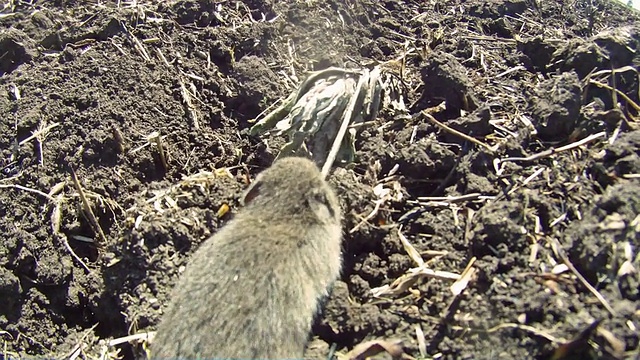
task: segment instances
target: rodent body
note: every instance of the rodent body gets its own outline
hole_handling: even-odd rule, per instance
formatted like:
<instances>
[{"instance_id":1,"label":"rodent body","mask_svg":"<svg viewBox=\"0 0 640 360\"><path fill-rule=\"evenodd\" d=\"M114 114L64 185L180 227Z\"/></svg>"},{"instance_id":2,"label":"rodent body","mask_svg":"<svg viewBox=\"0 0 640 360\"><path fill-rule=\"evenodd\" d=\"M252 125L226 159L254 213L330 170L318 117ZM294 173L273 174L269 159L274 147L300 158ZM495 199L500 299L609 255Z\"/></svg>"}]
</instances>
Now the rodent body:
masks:
<instances>
[{"instance_id":1,"label":"rodent body","mask_svg":"<svg viewBox=\"0 0 640 360\"><path fill-rule=\"evenodd\" d=\"M174 290L172 300L160 324L151 348L152 358L190 359L201 358L283 359L302 358L311 327L320 302L339 275L341 267L341 212L337 198L312 161L301 158L283 158L259 175L243 196L245 207L217 233L203 243L193 256Z\"/></svg>"}]
</instances>

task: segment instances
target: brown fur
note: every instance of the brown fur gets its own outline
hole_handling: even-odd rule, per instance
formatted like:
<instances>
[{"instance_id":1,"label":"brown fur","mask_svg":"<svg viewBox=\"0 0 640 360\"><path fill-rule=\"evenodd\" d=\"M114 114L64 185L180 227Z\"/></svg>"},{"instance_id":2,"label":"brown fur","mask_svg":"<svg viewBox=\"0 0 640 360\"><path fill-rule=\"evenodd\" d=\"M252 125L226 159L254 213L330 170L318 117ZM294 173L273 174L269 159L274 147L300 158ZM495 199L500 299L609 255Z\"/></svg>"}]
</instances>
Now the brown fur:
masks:
<instances>
[{"instance_id":1,"label":"brown fur","mask_svg":"<svg viewBox=\"0 0 640 360\"><path fill-rule=\"evenodd\" d=\"M172 300L159 327L151 348L152 358L240 358L244 359L269 358L301 358L319 302L339 275L341 264L341 213L336 195L324 180L313 162L302 158L285 158L278 161L259 175L243 196L245 207L230 221L195 252L174 291Z\"/></svg>"}]
</instances>

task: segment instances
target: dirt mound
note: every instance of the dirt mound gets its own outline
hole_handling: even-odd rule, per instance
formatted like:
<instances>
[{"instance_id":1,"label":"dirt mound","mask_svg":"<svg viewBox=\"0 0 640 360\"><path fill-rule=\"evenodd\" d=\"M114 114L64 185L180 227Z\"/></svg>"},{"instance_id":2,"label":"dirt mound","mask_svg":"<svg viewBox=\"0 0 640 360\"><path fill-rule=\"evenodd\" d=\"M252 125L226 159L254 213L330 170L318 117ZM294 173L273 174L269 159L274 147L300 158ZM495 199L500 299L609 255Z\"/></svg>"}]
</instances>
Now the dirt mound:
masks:
<instances>
[{"instance_id":1,"label":"dirt mound","mask_svg":"<svg viewBox=\"0 0 640 360\"><path fill-rule=\"evenodd\" d=\"M224 224L238 206L237 196L249 179L272 162L284 139L249 137L250 122L297 86L309 71L333 67L365 67L405 56L402 65L408 118L382 111L374 123L362 128L356 140L356 163L335 170L331 178L345 208L344 271L314 329L308 356L325 358L333 351L345 352L368 339L401 339L406 353L421 358L626 358L638 353L640 241L640 135L639 118L640 14L613 2L535 2L521 0L479 1L260 1L151 1L98 4L84 1L11 2L0 12L0 205L2 240L0 249L0 334L3 359L31 356L81 357L121 355L130 360L143 351L140 341L108 341L156 329L171 288L198 245ZM456 295L450 286L469 266L469 284ZM423 260L430 273L411 277Z\"/></svg>"}]
</instances>

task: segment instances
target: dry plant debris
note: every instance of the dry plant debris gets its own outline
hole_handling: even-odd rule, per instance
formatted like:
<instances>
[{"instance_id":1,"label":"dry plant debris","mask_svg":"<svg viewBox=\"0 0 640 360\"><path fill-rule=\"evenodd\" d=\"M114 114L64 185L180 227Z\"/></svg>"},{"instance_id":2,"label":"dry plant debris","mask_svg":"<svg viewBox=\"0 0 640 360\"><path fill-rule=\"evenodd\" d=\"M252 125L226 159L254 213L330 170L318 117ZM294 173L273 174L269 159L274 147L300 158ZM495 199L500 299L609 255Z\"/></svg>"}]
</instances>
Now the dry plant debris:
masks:
<instances>
[{"instance_id":1,"label":"dry plant debris","mask_svg":"<svg viewBox=\"0 0 640 360\"><path fill-rule=\"evenodd\" d=\"M71 171L71 179L76 191L68 195L64 195L63 191L67 184L65 180L54 185L48 193L35 189L16 184L0 184L0 188L12 188L36 194L48 200L48 204L53 206L50 217L50 222L54 237L61 242L63 246L70 255L88 273L92 271L83 259L78 256L71 247L68 241L67 235L61 231L61 225L63 217L62 206L75 198L80 199L79 213L72 216L84 215L99 240L95 241L92 237L76 234L71 236L72 238L99 246L106 243L107 239L93 210L98 204L101 209L108 209L111 213L115 221L117 213L122 213L123 211L119 205L113 200L91 191L84 189L81 185L73 168ZM3 182L7 180L17 180L19 176L8 179L3 179Z\"/></svg>"},{"instance_id":2,"label":"dry plant debris","mask_svg":"<svg viewBox=\"0 0 640 360\"><path fill-rule=\"evenodd\" d=\"M452 272L435 270L428 268L427 264L419 253L402 233L401 226L398 230L398 235L402 243L405 250L409 256L418 266L414 268L409 269L406 273L395 280L389 285L385 285L371 289L371 293L375 298L392 297L400 295L407 291L421 279L426 278L433 278L456 281L452 290L457 296L467 284L469 277L474 273L470 270L465 271L468 275L463 278L461 275ZM435 257L432 261L441 257L441 255ZM456 285L461 281L460 285Z\"/></svg>"},{"instance_id":3,"label":"dry plant debris","mask_svg":"<svg viewBox=\"0 0 640 360\"><path fill-rule=\"evenodd\" d=\"M188 176L184 176L182 180L166 189L155 192L154 196L146 200L141 204L137 204L127 209L125 213L129 214L126 221L129 224L135 229L139 228L142 222L146 217L161 216L170 209L178 209L178 200L183 197L191 197L191 193L194 188L206 195L209 188L215 184L220 177L233 177L230 172L230 168L222 168L212 171L202 170L197 173ZM228 204L223 204L217 212L218 217L224 216L229 210ZM199 221L196 219L181 219L182 223L189 224ZM147 207L151 204L151 208Z\"/></svg>"},{"instance_id":4,"label":"dry plant debris","mask_svg":"<svg viewBox=\"0 0 640 360\"><path fill-rule=\"evenodd\" d=\"M83 211L85 215L88 219L94 231L99 237L100 241L98 245L107 243L107 239L95 215L83 188L76 174L75 170L71 169L72 181L79 195L82 205Z\"/></svg>"},{"instance_id":5,"label":"dry plant debris","mask_svg":"<svg viewBox=\"0 0 640 360\"><path fill-rule=\"evenodd\" d=\"M373 69L346 69L333 67L312 73L275 109L257 121L250 130L250 135L260 135L270 132L280 135L287 135L289 141L280 151L279 156L304 153L310 153L317 163L325 163L322 173L326 175L336 159L343 163L353 162L356 150L354 146L357 126L376 119L377 115L381 108L393 108L399 111L406 111L403 98L402 88L396 76L382 66L374 66Z\"/></svg>"},{"instance_id":6,"label":"dry plant debris","mask_svg":"<svg viewBox=\"0 0 640 360\"><path fill-rule=\"evenodd\" d=\"M375 359L375 355L377 355L384 352L390 355L392 359L396 360L401 359L412 360L414 358L404 353L401 341L379 340L372 340L359 344L346 354L337 356L339 360L356 360Z\"/></svg>"}]
</instances>

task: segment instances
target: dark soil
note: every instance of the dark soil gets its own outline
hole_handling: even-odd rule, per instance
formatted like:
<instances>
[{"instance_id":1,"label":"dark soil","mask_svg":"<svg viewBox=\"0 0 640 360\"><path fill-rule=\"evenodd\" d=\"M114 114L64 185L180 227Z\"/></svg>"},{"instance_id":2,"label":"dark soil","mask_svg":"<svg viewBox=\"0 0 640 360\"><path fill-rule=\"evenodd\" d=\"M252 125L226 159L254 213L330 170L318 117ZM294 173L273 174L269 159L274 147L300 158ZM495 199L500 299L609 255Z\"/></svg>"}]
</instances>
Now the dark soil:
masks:
<instances>
[{"instance_id":1,"label":"dark soil","mask_svg":"<svg viewBox=\"0 0 640 360\"><path fill-rule=\"evenodd\" d=\"M296 87L307 72L332 66L359 67L400 57L408 46L419 50L406 61L407 104L412 114L446 103L432 116L460 131L497 148L494 153L415 116L405 119L383 111L374 124L358 134L356 163L336 170L331 178L345 210L344 271L316 325L307 356L326 359L332 347L343 354L365 340L402 340L406 353L421 358L455 359L638 358L640 315L640 179L640 133L638 120L640 49L640 15L616 3L596 1L455 0L451 1L390 0L306 1L245 0L241 1L185 0L93 3L92 1L10 2L0 15L0 230L4 236L0 246L0 359L23 357L116 356L132 359L144 352L136 341L107 347L107 341L155 329L172 287L193 251L231 216L238 206L237 197L249 179L272 162L283 139L249 137L250 121ZM428 261L430 250L446 253L427 264L434 270L461 273L473 257L475 274L462 294L454 297L449 280L423 279L397 297L374 298L370 290L390 283L416 265L406 253L398 233L400 223L402 233ZM604 135L580 147L527 161L494 161L510 157L525 157L575 142L602 131ZM379 183L403 196L383 203L375 217L361 224L377 200L373 190ZM570 269L561 273L562 253L613 308L609 312ZM601 330L561 351L551 338L571 340L599 319ZM71 176L74 171L104 235L92 224ZM480 193L470 200L444 203L417 199L423 197L459 196ZM167 165L148 137L160 133ZM420 327L426 344L421 350L415 332ZM617 88L616 94L592 81ZM184 103L186 91L193 104Z\"/></svg>"}]
</instances>

